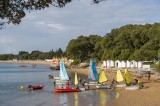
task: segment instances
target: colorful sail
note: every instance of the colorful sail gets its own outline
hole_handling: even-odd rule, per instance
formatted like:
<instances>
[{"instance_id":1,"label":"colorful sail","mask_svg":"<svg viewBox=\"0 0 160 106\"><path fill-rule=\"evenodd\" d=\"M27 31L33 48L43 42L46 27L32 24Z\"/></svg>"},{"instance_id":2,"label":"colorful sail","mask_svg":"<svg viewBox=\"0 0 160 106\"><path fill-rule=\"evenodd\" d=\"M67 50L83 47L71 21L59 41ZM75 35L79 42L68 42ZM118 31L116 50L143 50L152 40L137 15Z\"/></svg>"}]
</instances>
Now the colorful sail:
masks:
<instances>
[{"instance_id":1,"label":"colorful sail","mask_svg":"<svg viewBox=\"0 0 160 106\"><path fill-rule=\"evenodd\" d=\"M60 61L60 73L59 77L60 75L60 80L69 80L69 78L65 68L64 62L61 60Z\"/></svg>"},{"instance_id":2,"label":"colorful sail","mask_svg":"<svg viewBox=\"0 0 160 106\"><path fill-rule=\"evenodd\" d=\"M126 84L131 84L129 83L133 82L133 79L131 75L128 70L129 69L125 69L125 76Z\"/></svg>"},{"instance_id":3,"label":"colorful sail","mask_svg":"<svg viewBox=\"0 0 160 106\"><path fill-rule=\"evenodd\" d=\"M118 70L116 76L117 83L118 82L122 82L124 79L120 70Z\"/></svg>"},{"instance_id":4,"label":"colorful sail","mask_svg":"<svg viewBox=\"0 0 160 106\"><path fill-rule=\"evenodd\" d=\"M98 81L98 75L96 67L94 61L94 59L91 59L90 64L90 66L88 76L89 80L94 80Z\"/></svg>"},{"instance_id":5,"label":"colorful sail","mask_svg":"<svg viewBox=\"0 0 160 106\"><path fill-rule=\"evenodd\" d=\"M75 72L75 82L74 82L76 86L78 83L78 81L77 72Z\"/></svg>"},{"instance_id":6,"label":"colorful sail","mask_svg":"<svg viewBox=\"0 0 160 106\"><path fill-rule=\"evenodd\" d=\"M107 78L104 72L105 71L101 71L99 75L99 83L103 83L103 82L107 81Z\"/></svg>"}]
</instances>

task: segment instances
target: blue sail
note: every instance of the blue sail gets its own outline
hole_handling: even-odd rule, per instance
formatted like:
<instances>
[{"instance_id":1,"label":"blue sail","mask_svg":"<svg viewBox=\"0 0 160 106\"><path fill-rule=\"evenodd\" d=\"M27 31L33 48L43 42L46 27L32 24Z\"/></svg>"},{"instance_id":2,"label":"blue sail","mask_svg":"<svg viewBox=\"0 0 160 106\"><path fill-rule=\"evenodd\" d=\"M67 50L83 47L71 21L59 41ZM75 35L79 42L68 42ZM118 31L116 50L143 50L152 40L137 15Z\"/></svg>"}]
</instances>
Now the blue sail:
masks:
<instances>
[{"instance_id":1,"label":"blue sail","mask_svg":"<svg viewBox=\"0 0 160 106\"><path fill-rule=\"evenodd\" d=\"M61 60L60 63L60 80L69 80L69 78L65 68L64 62Z\"/></svg>"},{"instance_id":2,"label":"blue sail","mask_svg":"<svg viewBox=\"0 0 160 106\"><path fill-rule=\"evenodd\" d=\"M88 75L89 80L94 80L98 81L98 75L96 67L94 60L95 59L91 59L89 73L88 72L89 77Z\"/></svg>"}]
</instances>

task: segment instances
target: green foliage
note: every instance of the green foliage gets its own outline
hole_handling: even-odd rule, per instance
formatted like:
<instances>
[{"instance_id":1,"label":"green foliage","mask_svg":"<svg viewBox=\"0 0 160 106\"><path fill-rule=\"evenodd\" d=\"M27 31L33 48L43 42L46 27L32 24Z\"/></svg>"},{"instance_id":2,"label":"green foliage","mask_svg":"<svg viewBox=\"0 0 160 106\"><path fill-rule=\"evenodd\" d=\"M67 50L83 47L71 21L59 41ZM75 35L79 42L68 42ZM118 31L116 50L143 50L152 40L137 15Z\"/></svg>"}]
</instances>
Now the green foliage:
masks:
<instances>
[{"instance_id":1,"label":"green foliage","mask_svg":"<svg viewBox=\"0 0 160 106\"><path fill-rule=\"evenodd\" d=\"M53 50L52 50L48 52L42 52L38 50L33 51L30 53L29 53L26 51L21 51L17 54L19 55L8 54L4 54L2 55L1 53L0 58L0 60L11 60L15 59L22 60L29 60L27 59L34 60L39 60L52 59L54 57L60 57L65 56L65 54L60 47L59 49L54 52Z\"/></svg>"},{"instance_id":2,"label":"green foliage","mask_svg":"<svg viewBox=\"0 0 160 106\"><path fill-rule=\"evenodd\" d=\"M158 61L156 65L157 69L157 71L159 71L160 73L160 61Z\"/></svg>"},{"instance_id":3,"label":"green foliage","mask_svg":"<svg viewBox=\"0 0 160 106\"><path fill-rule=\"evenodd\" d=\"M113 29L110 33L103 37L103 39L99 43L100 47L99 48L103 49L103 54L101 59L108 59L117 60L115 59L124 60L146 60L157 60L157 52L160 47L160 29L160 24L158 23L156 23L152 25L151 24L141 25L129 25L123 26L117 29Z\"/></svg>"},{"instance_id":4,"label":"green foliage","mask_svg":"<svg viewBox=\"0 0 160 106\"><path fill-rule=\"evenodd\" d=\"M79 59L75 60L70 64L73 65L77 65L81 62L80 61Z\"/></svg>"},{"instance_id":5,"label":"green foliage","mask_svg":"<svg viewBox=\"0 0 160 106\"><path fill-rule=\"evenodd\" d=\"M93 57L91 56L96 56L95 52L94 54L95 50L95 47L97 43L101 40L101 37L97 35L91 35L88 37L82 36L82 35L80 36L76 39L72 39L67 46L66 51L67 57L75 60L80 59L80 62L82 62L88 59L89 58Z\"/></svg>"}]
</instances>

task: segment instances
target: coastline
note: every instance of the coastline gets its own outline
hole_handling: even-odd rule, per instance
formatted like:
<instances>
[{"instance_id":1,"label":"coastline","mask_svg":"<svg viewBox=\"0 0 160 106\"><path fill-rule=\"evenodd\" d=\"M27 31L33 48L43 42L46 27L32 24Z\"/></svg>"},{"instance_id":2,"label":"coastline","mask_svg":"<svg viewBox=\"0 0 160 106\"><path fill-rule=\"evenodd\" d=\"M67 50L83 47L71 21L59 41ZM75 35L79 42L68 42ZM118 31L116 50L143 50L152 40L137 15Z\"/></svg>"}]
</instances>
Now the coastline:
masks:
<instances>
[{"instance_id":1,"label":"coastline","mask_svg":"<svg viewBox=\"0 0 160 106\"><path fill-rule=\"evenodd\" d=\"M129 69L130 72L133 78L137 78L139 80L144 83L144 87L143 89L128 91L130 90L126 90L123 88L116 88L116 92L118 92L119 96L119 97L114 100L108 101L106 104L109 106L158 106L160 103L159 99L160 97L160 91L159 93L160 87L160 81L157 81L155 76L153 75L151 75L151 77L149 81L148 82L147 76L145 77L139 78L137 74L135 73L133 69ZM27 60L15 61L9 60L11 61L0 61L0 63L8 63L31 64L43 64L50 65L50 62L41 61L37 60ZM116 70L119 70L115 68L114 69L110 68L112 69L104 69L106 75L108 80L107 83L110 84L112 79L116 77ZM88 72L88 68L70 68L66 70L74 73L75 71L79 74L83 74L87 76ZM101 70L101 68L97 68L98 74ZM124 73L124 69L121 69L122 73Z\"/></svg>"},{"instance_id":2,"label":"coastline","mask_svg":"<svg viewBox=\"0 0 160 106\"><path fill-rule=\"evenodd\" d=\"M41 60L23 60L15 61L11 60L7 60L5 61L0 61L0 63L11 63L24 64L43 64L50 65L50 62L46 62Z\"/></svg>"}]
</instances>

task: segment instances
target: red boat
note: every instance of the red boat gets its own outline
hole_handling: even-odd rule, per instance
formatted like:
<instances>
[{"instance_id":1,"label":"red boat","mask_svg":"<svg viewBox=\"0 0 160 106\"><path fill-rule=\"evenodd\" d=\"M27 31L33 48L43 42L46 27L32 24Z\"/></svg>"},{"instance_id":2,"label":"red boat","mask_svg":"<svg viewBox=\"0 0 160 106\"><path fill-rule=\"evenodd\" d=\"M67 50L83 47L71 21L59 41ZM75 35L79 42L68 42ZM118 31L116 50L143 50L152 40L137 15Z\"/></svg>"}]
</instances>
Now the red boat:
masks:
<instances>
[{"instance_id":1,"label":"red boat","mask_svg":"<svg viewBox=\"0 0 160 106\"><path fill-rule=\"evenodd\" d=\"M30 90L39 90L43 88L45 86L41 84L35 86L29 85L28 88Z\"/></svg>"},{"instance_id":2,"label":"red boat","mask_svg":"<svg viewBox=\"0 0 160 106\"><path fill-rule=\"evenodd\" d=\"M79 90L78 89L66 87L67 88L59 88L54 90L55 93L61 93L74 92L79 92Z\"/></svg>"}]
</instances>

